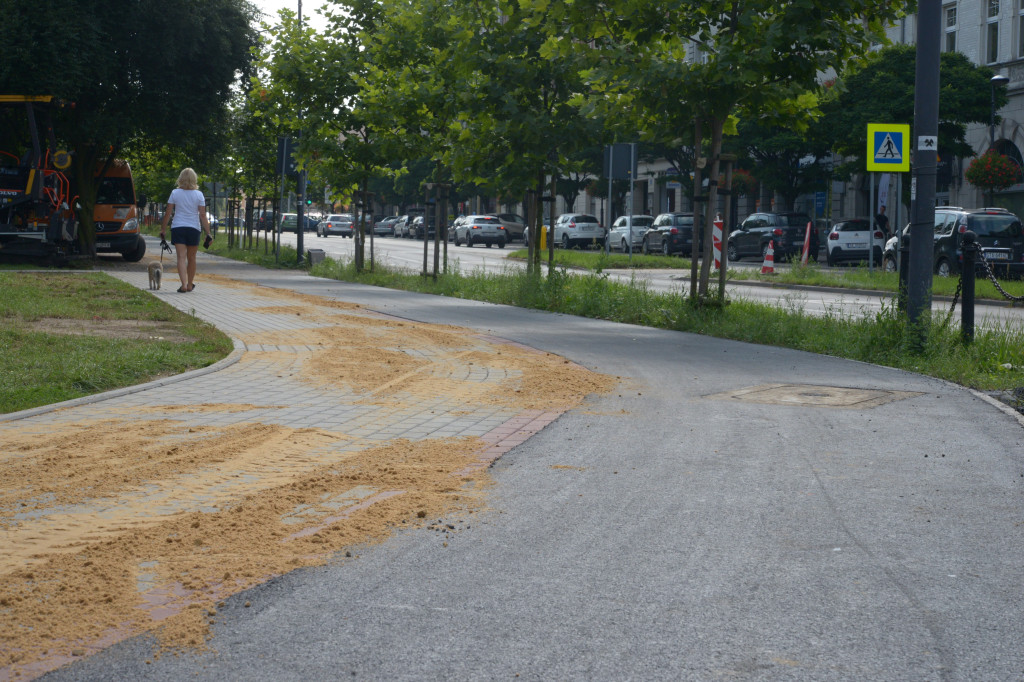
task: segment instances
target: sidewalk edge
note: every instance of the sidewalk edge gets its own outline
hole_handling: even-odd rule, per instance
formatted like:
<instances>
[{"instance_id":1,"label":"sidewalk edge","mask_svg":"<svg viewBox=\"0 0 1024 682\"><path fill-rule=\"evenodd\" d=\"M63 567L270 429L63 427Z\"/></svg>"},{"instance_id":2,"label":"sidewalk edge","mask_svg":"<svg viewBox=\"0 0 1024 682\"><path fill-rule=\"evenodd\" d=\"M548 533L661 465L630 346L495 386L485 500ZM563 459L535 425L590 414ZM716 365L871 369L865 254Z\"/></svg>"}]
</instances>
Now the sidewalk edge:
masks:
<instances>
[{"instance_id":1,"label":"sidewalk edge","mask_svg":"<svg viewBox=\"0 0 1024 682\"><path fill-rule=\"evenodd\" d=\"M1001 401L983 392L978 391L974 389L967 389L976 397L992 405L1002 412L1014 418L1022 426L1024 426L1024 415Z\"/></svg>"},{"instance_id":2,"label":"sidewalk edge","mask_svg":"<svg viewBox=\"0 0 1024 682\"><path fill-rule=\"evenodd\" d=\"M159 379L144 383L72 399L58 403L31 408L16 412L0 415L0 422L6 422L15 421L67 408L98 402L184 381L222 370L238 362L247 350L242 341L232 338L234 348L228 356L210 365L176 375Z\"/></svg>"}]
</instances>

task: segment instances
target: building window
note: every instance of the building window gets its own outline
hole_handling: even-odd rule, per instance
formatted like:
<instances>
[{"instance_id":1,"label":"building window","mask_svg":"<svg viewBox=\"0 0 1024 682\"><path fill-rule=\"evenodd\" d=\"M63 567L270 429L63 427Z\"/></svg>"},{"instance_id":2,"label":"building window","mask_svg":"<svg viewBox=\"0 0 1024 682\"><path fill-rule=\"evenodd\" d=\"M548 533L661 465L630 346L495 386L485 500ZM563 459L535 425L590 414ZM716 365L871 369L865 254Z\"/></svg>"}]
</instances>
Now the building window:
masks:
<instances>
[{"instance_id":1,"label":"building window","mask_svg":"<svg viewBox=\"0 0 1024 682\"><path fill-rule=\"evenodd\" d=\"M989 64L995 63L999 61L999 23L998 19L1000 7L1000 0L988 0L987 7L987 18L984 27L984 44L985 62Z\"/></svg>"},{"instance_id":2,"label":"building window","mask_svg":"<svg viewBox=\"0 0 1024 682\"><path fill-rule=\"evenodd\" d=\"M955 4L944 7L945 21L945 32L944 51L948 52L952 52L956 51L957 19L957 8ZM1023 5L1024 0L1019 0Z\"/></svg>"},{"instance_id":3,"label":"building window","mask_svg":"<svg viewBox=\"0 0 1024 682\"><path fill-rule=\"evenodd\" d=\"M1024 0L1019 0L1018 5L1017 34L1017 41L1018 45L1017 50L1017 58L1024 58Z\"/></svg>"}]
</instances>

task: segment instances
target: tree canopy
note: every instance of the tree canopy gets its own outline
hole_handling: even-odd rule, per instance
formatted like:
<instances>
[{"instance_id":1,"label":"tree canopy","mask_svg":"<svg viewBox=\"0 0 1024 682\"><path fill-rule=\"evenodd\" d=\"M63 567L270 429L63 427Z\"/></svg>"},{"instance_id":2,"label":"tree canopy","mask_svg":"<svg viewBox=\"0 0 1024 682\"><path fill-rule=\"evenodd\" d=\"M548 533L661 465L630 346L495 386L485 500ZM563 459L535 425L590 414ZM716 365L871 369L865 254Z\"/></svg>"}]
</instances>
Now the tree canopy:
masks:
<instances>
[{"instance_id":1,"label":"tree canopy","mask_svg":"<svg viewBox=\"0 0 1024 682\"><path fill-rule=\"evenodd\" d=\"M849 159L844 169L846 174L864 169L866 129L867 123L898 123L913 124L916 51L912 45L894 45L869 53L862 65L836 81L837 95L823 104L824 116L818 129L820 136L827 139L837 152ZM943 52L940 58L939 126L938 131L940 153L966 158L974 156L974 151L966 141L966 126L971 123L985 123L989 121L992 92L989 80L993 74L991 68L975 65L960 52ZM996 108L1004 106L1007 100L1005 89L996 89Z\"/></svg>"},{"instance_id":2,"label":"tree canopy","mask_svg":"<svg viewBox=\"0 0 1024 682\"><path fill-rule=\"evenodd\" d=\"M6 53L0 65L0 93L53 95L75 103L56 123L56 135L74 152L74 172L82 202L83 235L90 244L93 236L91 215L96 183L90 182L97 165L114 159L127 144L145 138L151 144L178 147L191 159L211 158L223 138L226 107L234 83L248 72L257 35L253 22L257 10L245 0L181 0L171 5L159 0L52 0L42 3L35 0L11 0L0 27L0 41Z\"/></svg>"}]
</instances>

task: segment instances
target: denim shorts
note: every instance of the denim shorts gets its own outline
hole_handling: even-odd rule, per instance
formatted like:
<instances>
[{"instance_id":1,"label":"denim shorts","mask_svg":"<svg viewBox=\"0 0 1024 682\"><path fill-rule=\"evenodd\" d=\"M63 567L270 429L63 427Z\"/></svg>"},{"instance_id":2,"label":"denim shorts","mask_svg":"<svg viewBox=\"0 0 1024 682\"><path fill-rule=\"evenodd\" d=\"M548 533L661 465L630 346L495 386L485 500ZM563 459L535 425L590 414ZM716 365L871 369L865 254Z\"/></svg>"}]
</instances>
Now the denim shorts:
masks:
<instances>
[{"instance_id":1,"label":"denim shorts","mask_svg":"<svg viewBox=\"0 0 1024 682\"><path fill-rule=\"evenodd\" d=\"M182 244L188 246L198 246L202 230L190 227L172 227L171 232L171 244Z\"/></svg>"}]
</instances>

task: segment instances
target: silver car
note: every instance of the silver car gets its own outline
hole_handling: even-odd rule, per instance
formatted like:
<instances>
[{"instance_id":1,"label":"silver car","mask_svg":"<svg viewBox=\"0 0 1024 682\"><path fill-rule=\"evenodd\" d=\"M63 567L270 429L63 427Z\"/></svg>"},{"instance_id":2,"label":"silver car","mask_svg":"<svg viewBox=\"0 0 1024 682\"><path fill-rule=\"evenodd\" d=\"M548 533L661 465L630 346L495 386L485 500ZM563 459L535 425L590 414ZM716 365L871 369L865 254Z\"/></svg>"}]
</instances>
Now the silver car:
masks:
<instances>
[{"instance_id":1,"label":"silver car","mask_svg":"<svg viewBox=\"0 0 1024 682\"><path fill-rule=\"evenodd\" d=\"M355 229L354 217L350 214L333 214L328 216L317 224L316 232L318 237L324 237L335 235L352 238L354 237Z\"/></svg>"},{"instance_id":2,"label":"silver car","mask_svg":"<svg viewBox=\"0 0 1024 682\"><path fill-rule=\"evenodd\" d=\"M595 216L587 214L567 213L559 216L555 222L554 231L555 243L565 248L595 244L604 244L605 231Z\"/></svg>"},{"instance_id":3,"label":"silver car","mask_svg":"<svg viewBox=\"0 0 1024 682\"><path fill-rule=\"evenodd\" d=\"M505 227L497 217L492 215L470 215L461 218L456 221L455 229L454 244L459 247L463 243L471 247L475 244L483 243L489 248L494 244L503 249L508 241Z\"/></svg>"},{"instance_id":4,"label":"silver car","mask_svg":"<svg viewBox=\"0 0 1024 682\"><path fill-rule=\"evenodd\" d=\"M608 236L608 243L611 249L618 249L624 252L630 251L639 252L642 246L644 236L654 222L654 217L647 215L634 215L632 216L622 216L616 219Z\"/></svg>"},{"instance_id":5,"label":"silver car","mask_svg":"<svg viewBox=\"0 0 1024 682\"><path fill-rule=\"evenodd\" d=\"M498 218L504 227L506 232L508 241L524 239L524 235L527 227L525 218L517 214L507 213L499 213L497 214L489 214Z\"/></svg>"}]
</instances>

